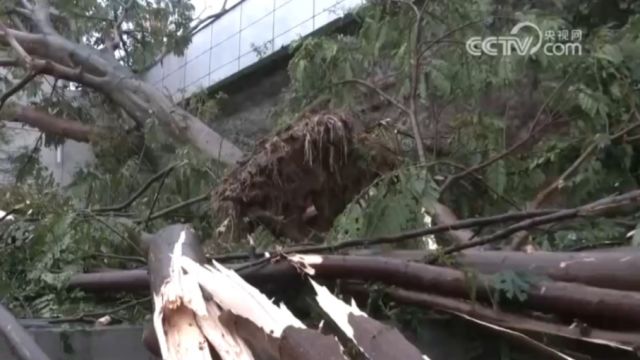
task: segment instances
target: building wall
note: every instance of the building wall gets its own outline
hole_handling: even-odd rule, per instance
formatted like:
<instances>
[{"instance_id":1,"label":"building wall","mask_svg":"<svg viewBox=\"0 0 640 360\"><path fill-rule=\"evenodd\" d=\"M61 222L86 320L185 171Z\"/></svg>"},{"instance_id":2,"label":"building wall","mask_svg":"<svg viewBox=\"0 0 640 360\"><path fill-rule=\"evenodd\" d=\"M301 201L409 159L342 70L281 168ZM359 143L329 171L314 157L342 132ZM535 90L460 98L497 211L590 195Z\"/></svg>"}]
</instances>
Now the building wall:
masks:
<instances>
[{"instance_id":1,"label":"building wall","mask_svg":"<svg viewBox=\"0 0 640 360\"><path fill-rule=\"evenodd\" d=\"M220 81L253 64L261 58L289 45L293 41L312 32L341 17L350 10L362 4L365 0L244 0L241 4L195 35L191 44L182 57L171 55L167 56L162 63L150 70L145 76L145 80L162 88L178 98L187 97L199 89L209 88ZM228 1L228 5L237 4L240 0Z\"/></svg>"},{"instance_id":2,"label":"building wall","mask_svg":"<svg viewBox=\"0 0 640 360\"><path fill-rule=\"evenodd\" d=\"M179 100L186 98L198 90L215 88L229 95L221 115L210 123L214 129L246 151L251 149L255 140L270 132L276 125L269 115L271 110L277 103L281 92L288 82L286 64L278 54L288 52L284 48L294 41L329 24L363 3L365 0L228 0L228 6L240 4L228 13L196 34L183 57L167 56L162 63L151 69L143 78ZM57 182L63 186L68 184L77 169L91 162L94 158L89 145L68 140L60 149L42 148L39 159L52 173ZM32 149L40 135L37 130L10 123L7 128L9 143L0 143L0 184L14 181L7 172L10 166L8 159L23 151ZM273 67L273 57L280 57L279 63ZM229 82L234 89L229 93Z\"/></svg>"},{"instance_id":3,"label":"building wall","mask_svg":"<svg viewBox=\"0 0 640 360\"><path fill-rule=\"evenodd\" d=\"M62 186L68 185L71 180L73 175L77 170L93 161L93 154L90 145L69 140L61 146L57 148L42 146L39 156L40 163L50 170L56 182ZM17 123L7 122L2 130L3 134L7 141L0 143L0 184L11 184L14 180L11 173L11 159L21 153L31 151L37 143L40 133L38 130L28 127L24 127Z\"/></svg>"}]
</instances>

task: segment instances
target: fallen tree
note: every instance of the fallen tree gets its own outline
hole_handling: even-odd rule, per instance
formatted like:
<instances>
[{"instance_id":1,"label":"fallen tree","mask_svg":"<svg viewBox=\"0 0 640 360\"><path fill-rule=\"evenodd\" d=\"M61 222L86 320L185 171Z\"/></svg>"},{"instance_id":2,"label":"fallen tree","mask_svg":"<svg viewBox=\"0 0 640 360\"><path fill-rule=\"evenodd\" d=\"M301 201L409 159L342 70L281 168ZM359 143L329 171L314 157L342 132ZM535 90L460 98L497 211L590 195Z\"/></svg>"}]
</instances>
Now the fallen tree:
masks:
<instances>
[{"instance_id":1,"label":"fallen tree","mask_svg":"<svg viewBox=\"0 0 640 360\"><path fill-rule=\"evenodd\" d=\"M640 265L640 256L634 253L609 251L600 253L566 252L539 252L529 253L502 251L467 251L456 255L451 266L464 268L469 271L475 271L485 274L493 274L506 271L520 272L543 276L559 281L580 283L597 287L633 291L640 290L635 274ZM103 272L76 274L69 280L68 287L93 292L126 291L145 291L149 281L147 270L118 270ZM285 263L274 263L239 271L241 275L250 283L256 286L278 279L290 279L296 276L295 269ZM349 251L348 256L379 256L392 259L419 262L424 260L426 252L415 250L394 250L390 251L371 249ZM230 264L230 268L246 266L251 263Z\"/></svg>"},{"instance_id":2,"label":"fallen tree","mask_svg":"<svg viewBox=\"0 0 640 360\"><path fill-rule=\"evenodd\" d=\"M155 87L138 78L130 69L117 59L114 53L119 46L128 46L122 41L123 23L132 20L133 14L146 8L122 4L122 8L115 10L117 18L113 20L114 25L103 40L106 47L99 49L82 42L73 41L73 36L67 37L62 29L73 27L74 21L71 16L52 8L47 0L36 0L33 4L26 2L9 7L8 12L20 15L10 18L11 24L2 20L0 24L0 44L11 48L14 56L11 60L1 62L2 67L13 69L19 68L27 74L23 80L16 83L14 87L8 91L9 96L21 90L39 75L48 75L55 79L65 80L88 87L102 94L123 110L140 128L151 119L156 119L166 132L178 140L189 143L212 159L218 159L227 164L235 164L243 155L241 150L213 130L203 121L180 107L170 98ZM39 123L40 127L54 127L53 118L40 118L50 124ZM228 10L225 3L218 15L225 14ZM88 38L96 34L92 33L84 37ZM61 22L69 26L60 26ZM28 28L23 25L25 20Z\"/></svg>"},{"instance_id":3,"label":"fallen tree","mask_svg":"<svg viewBox=\"0 0 640 360\"><path fill-rule=\"evenodd\" d=\"M246 283L236 274L215 263L211 266L203 266L204 260L197 237L187 225L172 225L151 236L148 241L151 286L154 302L153 330L145 332L144 342L152 352L160 353L163 359L173 360L186 359L261 359L289 360L299 359L336 360L348 358L335 337L309 329L283 306L276 306L257 290ZM325 312L366 357L372 359L388 359L390 354L404 354L403 358L419 360L424 358L417 349L403 338L398 331L369 318L357 308L348 306L333 296L324 288L314 283L319 304Z\"/></svg>"}]
</instances>

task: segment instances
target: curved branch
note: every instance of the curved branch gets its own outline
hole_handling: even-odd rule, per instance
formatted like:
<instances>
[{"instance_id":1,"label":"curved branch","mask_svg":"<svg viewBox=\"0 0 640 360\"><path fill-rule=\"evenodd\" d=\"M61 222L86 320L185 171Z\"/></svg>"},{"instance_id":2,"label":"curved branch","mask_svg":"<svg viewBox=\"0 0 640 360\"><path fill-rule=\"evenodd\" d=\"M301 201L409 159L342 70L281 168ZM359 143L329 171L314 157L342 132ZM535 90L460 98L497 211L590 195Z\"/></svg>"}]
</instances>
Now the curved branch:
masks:
<instances>
[{"instance_id":1,"label":"curved branch","mask_svg":"<svg viewBox=\"0 0 640 360\"><path fill-rule=\"evenodd\" d=\"M211 196L211 192L208 192L169 207L147 216L145 219L139 219L135 222L148 222L157 219L180 209L208 200Z\"/></svg>"},{"instance_id":2,"label":"curved branch","mask_svg":"<svg viewBox=\"0 0 640 360\"><path fill-rule=\"evenodd\" d=\"M536 209L553 193L565 182L567 178L573 174L591 155L598 147L599 145L598 141L594 141L574 162L569 168L568 168L551 184L538 193L528 208L532 209ZM623 137L630 132L640 127L640 117L636 112L635 115L638 121L623 129L609 137L609 141L613 141ZM519 250L527 241L527 232L523 232L515 236L510 247L513 250Z\"/></svg>"},{"instance_id":3,"label":"curved branch","mask_svg":"<svg viewBox=\"0 0 640 360\"><path fill-rule=\"evenodd\" d=\"M175 163L170 165L156 174L151 177L143 186L132 195L127 200L120 204L108 207L91 209L90 211L95 213L100 212L114 212L123 210L127 208L141 196L150 188L152 184L161 179L165 177L177 167L185 163L183 162L181 163Z\"/></svg>"},{"instance_id":4,"label":"curved branch","mask_svg":"<svg viewBox=\"0 0 640 360\"><path fill-rule=\"evenodd\" d=\"M573 73L573 71L567 75L559 86L555 88L553 92L549 95L539 109L532 123L526 136L522 139L514 144L510 147L499 154L489 159L466 170L449 177L441 187L441 193L443 193L452 183L461 178L487 167L508 156L525 144L538 132L548 124L542 124L544 125L537 129L537 125L544 112L552 100L567 83Z\"/></svg>"},{"instance_id":5,"label":"curved branch","mask_svg":"<svg viewBox=\"0 0 640 360\"><path fill-rule=\"evenodd\" d=\"M7 100L25 87L40 74L38 71L31 71L21 80L11 88L4 93L0 98L0 111L1 111Z\"/></svg>"},{"instance_id":6,"label":"curved branch","mask_svg":"<svg viewBox=\"0 0 640 360\"><path fill-rule=\"evenodd\" d=\"M194 24L191 27L187 32L187 36L192 36L196 34L206 27L219 19L226 14L242 4L246 0L241 0L227 9L226 4L227 6L227 0L224 0L220 10L216 13L199 20ZM142 73L146 72L163 61L165 57L171 53L171 51L165 47L159 55L149 63L144 65L139 68L134 70L134 73Z\"/></svg>"},{"instance_id":7,"label":"curved branch","mask_svg":"<svg viewBox=\"0 0 640 360\"><path fill-rule=\"evenodd\" d=\"M619 196L606 198L580 207L560 211L547 215L534 218L520 222L490 235L473 240L466 243L453 246L446 249L442 252L442 255L447 255L471 248L486 245L508 237L523 230L527 230L538 226L581 217L587 217L599 215L603 215L612 210L621 208L630 204L637 205L640 201L640 190L635 190ZM439 257L432 257L427 262L435 262Z\"/></svg>"}]
</instances>

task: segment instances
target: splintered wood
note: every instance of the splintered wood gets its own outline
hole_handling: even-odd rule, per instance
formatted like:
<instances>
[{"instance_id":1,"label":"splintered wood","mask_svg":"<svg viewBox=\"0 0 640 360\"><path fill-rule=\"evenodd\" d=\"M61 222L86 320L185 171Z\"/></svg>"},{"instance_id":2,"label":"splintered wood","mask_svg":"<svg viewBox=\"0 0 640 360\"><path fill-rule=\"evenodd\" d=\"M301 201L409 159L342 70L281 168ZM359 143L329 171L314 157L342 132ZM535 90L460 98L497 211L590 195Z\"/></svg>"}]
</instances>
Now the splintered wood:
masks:
<instances>
[{"instance_id":1,"label":"splintered wood","mask_svg":"<svg viewBox=\"0 0 640 360\"><path fill-rule=\"evenodd\" d=\"M276 305L257 289L250 285L236 273L213 261L210 265L205 261L194 233L188 226L174 225L157 232L149 241L149 268L154 301L153 334L145 334L145 344L151 349L157 347L164 360L234 359L243 360L339 360L351 358L343 345L338 339L345 334L349 340L348 346L355 344L361 353L356 357L377 360L397 358L422 360L427 359L396 330L370 318L354 305L348 305L329 293L327 289L311 281L317 293L317 301L329 320L337 324L337 334L325 334L315 329L309 328L301 321L283 304ZM313 263L312 256L304 259Z\"/></svg>"}]
</instances>

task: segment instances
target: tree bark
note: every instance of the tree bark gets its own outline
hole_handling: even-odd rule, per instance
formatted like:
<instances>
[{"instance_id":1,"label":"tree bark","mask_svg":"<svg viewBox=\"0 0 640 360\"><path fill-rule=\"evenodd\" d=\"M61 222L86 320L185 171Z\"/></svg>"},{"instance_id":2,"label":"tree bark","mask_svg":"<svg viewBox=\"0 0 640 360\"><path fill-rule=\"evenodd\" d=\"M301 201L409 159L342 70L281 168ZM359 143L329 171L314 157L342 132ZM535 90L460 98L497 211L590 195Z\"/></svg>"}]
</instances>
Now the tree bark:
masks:
<instances>
[{"instance_id":1,"label":"tree bark","mask_svg":"<svg viewBox=\"0 0 640 360\"><path fill-rule=\"evenodd\" d=\"M16 109L13 111L6 109L0 113L1 120L15 121L37 129L46 134L53 135L80 142L89 143L95 131L94 127L80 122L54 116L29 106L23 106L15 105Z\"/></svg>"},{"instance_id":2,"label":"tree bark","mask_svg":"<svg viewBox=\"0 0 640 360\"><path fill-rule=\"evenodd\" d=\"M17 321L13 315L3 306L0 303L0 331L5 337L8 343L16 356L21 360L49 360L49 358L42 350L33 339Z\"/></svg>"},{"instance_id":3,"label":"tree bark","mask_svg":"<svg viewBox=\"0 0 640 360\"><path fill-rule=\"evenodd\" d=\"M397 288L390 288L384 290L393 300L405 304L422 306L442 310L456 314L464 314L473 318L511 329L554 335L574 339L631 350L635 347L640 346L640 333L634 332L620 332L591 328L584 335L577 329L573 329L565 325L537 319L521 315L494 309L480 304L443 296L423 293ZM343 289L350 293L354 291L368 295L368 290L357 287L348 286Z\"/></svg>"},{"instance_id":4,"label":"tree bark","mask_svg":"<svg viewBox=\"0 0 640 360\"><path fill-rule=\"evenodd\" d=\"M26 11L41 13L37 17L33 17L41 31L37 33L30 33L7 28L3 25L0 29L0 43L12 46L20 58L18 63L28 71L36 70L40 73L81 84L102 93L123 109L135 121L141 125L150 119L157 119L167 133L180 140L188 142L212 159L217 159L228 164L234 164L242 158L243 154L241 150L215 132L202 121L178 106L168 97L153 86L139 79L127 68L122 65L111 55L107 55L95 48L79 43L72 42L56 32L50 22L47 9L34 7Z\"/></svg>"},{"instance_id":5,"label":"tree bark","mask_svg":"<svg viewBox=\"0 0 640 360\"><path fill-rule=\"evenodd\" d=\"M609 284L616 287L638 289L634 268L638 262L637 256L615 253L589 253L590 258L584 258L585 254L564 254L516 255L513 261L508 253L504 258L498 252L482 253L469 252L462 255L462 264L467 261L487 273L508 270L512 266L517 270L531 270L552 278L587 282L605 287ZM422 289L431 293L465 298L470 296L471 284L463 272L458 270L380 257L358 256L320 256L314 255L309 257L323 261L311 267L319 277L331 279L356 279L380 281L389 284ZM532 309L580 318L593 319L609 324L616 320L623 324L640 325L640 294L634 292L609 289L558 281L542 281L531 286L524 304ZM248 282L260 288L276 285L291 286L302 279L295 268L285 262L239 270L239 274ZM144 286L144 271L128 272L75 275L70 283L71 287L101 291L118 289L119 284ZM477 275L475 287L481 299L487 300L495 289L488 275ZM131 281L127 283L124 273Z\"/></svg>"},{"instance_id":6,"label":"tree bark","mask_svg":"<svg viewBox=\"0 0 640 360\"><path fill-rule=\"evenodd\" d=\"M621 290L640 291L640 283L637 279L636 274L640 273L640 253L623 251L595 252L542 252L526 253L515 251L475 251L469 250L455 255L454 262L456 267L469 268L485 274L493 274L505 271L513 271L549 277L553 280L583 284L597 287ZM426 255L423 251L409 250L398 250L388 251L372 249L353 250L349 255L381 256L404 260L422 262Z\"/></svg>"},{"instance_id":7,"label":"tree bark","mask_svg":"<svg viewBox=\"0 0 640 360\"><path fill-rule=\"evenodd\" d=\"M294 265L312 275L334 279L354 279L366 281L378 281L388 285L400 286L410 289L420 290L436 294L464 298L470 298L475 294L480 301L491 301L499 290L490 276L479 274L469 276L464 272L452 269L380 257L327 256L311 255L294 255L287 257ZM640 293L598 288L579 284L542 280L529 285L528 289L522 289L526 294L526 299L520 303L516 301L507 301L507 305L513 306L520 305L530 310L554 314L566 318L592 321L612 327L620 327L627 326L636 328L640 326Z\"/></svg>"}]
</instances>

